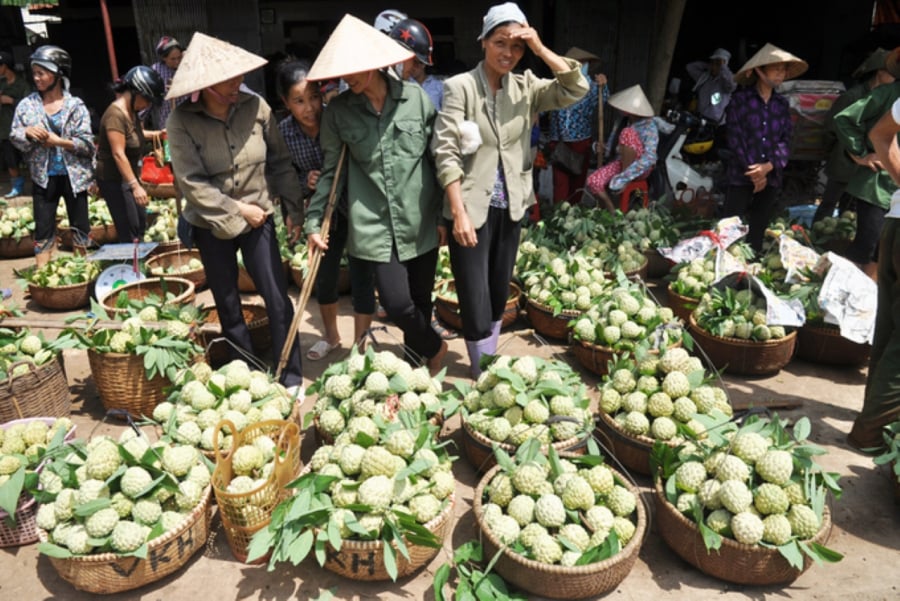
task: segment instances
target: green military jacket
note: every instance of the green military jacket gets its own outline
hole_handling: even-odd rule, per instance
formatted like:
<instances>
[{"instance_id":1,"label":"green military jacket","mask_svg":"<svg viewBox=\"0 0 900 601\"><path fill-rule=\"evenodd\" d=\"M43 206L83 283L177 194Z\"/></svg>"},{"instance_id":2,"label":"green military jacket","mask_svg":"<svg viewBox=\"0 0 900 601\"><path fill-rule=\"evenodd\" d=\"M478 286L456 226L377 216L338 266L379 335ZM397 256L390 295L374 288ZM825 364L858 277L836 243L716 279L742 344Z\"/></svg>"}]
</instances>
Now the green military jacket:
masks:
<instances>
[{"instance_id":1,"label":"green military jacket","mask_svg":"<svg viewBox=\"0 0 900 601\"><path fill-rule=\"evenodd\" d=\"M184 102L171 113L167 122L167 132L176 183L187 201L183 213L186 220L195 226L208 229L219 239L231 239L249 230L250 226L241 214L236 200L258 206L269 214L273 212L276 197L281 199L289 216L297 224L302 223L301 187L287 147L269 105L257 95L241 93L225 122L208 115L201 102Z\"/></svg>"},{"instance_id":2,"label":"green military jacket","mask_svg":"<svg viewBox=\"0 0 900 601\"><path fill-rule=\"evenodd\" d=\"M836 99L825 118L824 126L828 134L829 141L833 143L825 167L825 173L829 180L846 183L860 166L855 163L848 155L843 145L837 142L834 124L834 116L869 93L870 89L866 83L858 83L847 90Z\"/></svg>"},{"instance_id":3,"label":"green military jacket","mask_svg":"<svg viewBox=\"0 0 900 601\"><path fill-rule=\"evenodd\" d=\"M892 104L900 95L900 82L880 86L867 95L834 116L834 127L838 140L850 154L859 157L871 153L873 149L867 137L869 132L878 120L891 109ZM889 208L891 195L897 188L887 171L883 170L876 172L866 168L860 168L853 173L848 181L846 192L857 198L884 209Z\"/></svg>"},{"instance_id":4,"label":"green military jacket","mask_svg":"<svg viewBox=\"0 0 900 601\"><path fill-rule=\"evenodd\" d=\"M318 233L334 179L342 145L347 144L347 157L336 190L346 187L349 222L348 251L351 256L384 264L390 260L392 246L396 245L399 260L407 261L435 248L438 244L437 229L441 204L441 193L427 148L435 117L434 106L420 86L387 78L388 92L382 112L378 114L364 95L346 91L333 100L324 110L320 132L320 142L324 155L324 164L314 193L307 208L305 230L307 234Z\"/></svg>"}]
</instances>

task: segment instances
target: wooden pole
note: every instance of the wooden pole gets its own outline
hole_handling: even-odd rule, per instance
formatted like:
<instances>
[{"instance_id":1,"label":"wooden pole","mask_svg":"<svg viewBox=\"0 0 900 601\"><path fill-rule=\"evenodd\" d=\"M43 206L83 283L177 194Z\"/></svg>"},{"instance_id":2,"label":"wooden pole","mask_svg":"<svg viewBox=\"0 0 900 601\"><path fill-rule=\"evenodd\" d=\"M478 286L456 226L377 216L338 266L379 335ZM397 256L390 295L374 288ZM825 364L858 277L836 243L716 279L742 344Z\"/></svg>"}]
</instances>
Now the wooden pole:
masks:
<instances>
[{"instance_id":1,"label":"wooden pole","mask_svg":"<svg viewBox=\"0 0 900 601\"><path fill-rule=\"evenodd\" d=\"M605 147L604 116L604 107L603 92L606 84L599 86L598 103L598 144L597 146L598 168L603 165L603 160L606 154Z\"/></svg>"},{"instance_id":2,"label":"wooden pole","mask_svg":"<svg viewBox=\"0 0 900 601\"><path fill-rule=\"evenodd\" d=\"M651 69L648 75L648 85L647 94L648 98L656 113L660 111L666 92L668 76L684 10L687 0L670 0L666 2L657 4L663 6L661 16L657 15L659 23L650 61Z\"/></svg>"},{"instance_id":3,"label":"wooden pole","mask_svg":"<svg viewBox=\"0 0 900 601\"><path fill-rule=\"evenodd\" d=\"M296 338L298 328L316 280L318 270L320 265L322 253L319 248L312 248L310 252L310 267L302 287L297 307L284 344L280 356L274 378L278 380L288 360L293 343ZM320 231L321 238L326 240L330 227L331 219L338 195L337 190L345 158L347 145L343 144L330 191L328 202L326 206Z\"/></svg>"}]
</instances>

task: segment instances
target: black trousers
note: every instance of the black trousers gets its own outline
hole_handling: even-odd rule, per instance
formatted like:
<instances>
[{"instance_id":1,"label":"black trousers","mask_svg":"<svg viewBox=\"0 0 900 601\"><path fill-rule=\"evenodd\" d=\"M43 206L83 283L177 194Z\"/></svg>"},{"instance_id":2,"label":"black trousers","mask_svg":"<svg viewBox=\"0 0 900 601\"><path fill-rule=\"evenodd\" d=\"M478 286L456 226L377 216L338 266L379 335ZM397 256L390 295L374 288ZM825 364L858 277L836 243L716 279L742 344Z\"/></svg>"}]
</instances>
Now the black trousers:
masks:
<instances>
[{"instance_id":1,"label":"black trousers","mask_svg":"<svg viewBox=\"0 0 900 601\"><path fill-rule=\"evenodd\" d=\"M435 356L440 349L442 340L432 327L432 293L434 283L438 252L437 247L408 261L400 261L395 247L393 246L389 262L383 263L357 259L368 264L374 270L379 299L391 321L404 332L404 344L417 355L411 358L416 361Z\"/></svg>"},{"instance_id":2,"label":"black trousers","mask_svg":"<svg viewBox=\"0 0 900 601\"><path fill-rule=\"evenodd\" d=\"M869 203L863 200L857 200L856 204L857 220L857 228L854 240L848 246L845 254L846 258L859 264L863 264L878 261L879 242L886 219L887 210Z\"/></svg>"},{"instance_id":3,"label":"black trousers","mask_svg":"<svg viewBox=\"0 0 900 601\"><path fill-rule=\"evenodd\" d=\"M761 250L766 229L773 216L775 210L778 190L768 184L762 191L754 193L752 186L729 186L726 193L723 217L739 216L750 226L747 241L758 254Z\"/></svg>"},{"instance_id":4,"label":"black trousers","mask_svg":"<svg viewBox=\"0 0 900 601\"><path fill-rule=\"evenodd\" d=\"M477 242L475 247L461 247L451 235L448 244L463 328L464 339L472 341L481 340L491 335L491 323L501 320L509 294L509 285L515 263L522 223L510 220L508 209L490 207L485 223L476 230ZM447 227L452 233L452 223Z\"/></svg>"},{"instance_id":5,"label":"black trousers","mask_svg":"<svg viewBox=\"0 0 900 601\"><path fill-rule=\"evenodd\" d=\"M147 225L145 208L137 205L130 187L119 181L98 181L100 191L104 198L116 228L119 243L132 243L135 239L142 241Z\"/></svg>"},{"instance_id":6,"label":"black trousers","mask_svg":"<svg viewBox=\"0 0 900 601\"><path fill-rule=\"evenodd\" d=\"M316 297L319 304L331 304L338 301L338 278L340 270L340 263L344 253L349 231L348 217L336 211L332 214L332 224L328 237L328 248L322 256L316 280ZM348 257L353 309L356 313L370 315L375 312L374 269L371 263L352 257Z\"/></svg>"},{"instance_id":7,"label":"black trousers","mask_svg":"<svg viewBox=\"0 0 900 601\"><path fill-rule=\"evenodd\" d=\"M263 225L229 240L223 240L215 237L210 230L198 227L194 228L195 241L204 264L208 285L213 295L223 334L227 339L246 351L252 354L252 345L250 333L242 314L241 299L237 283L238 275L237 250L241 251L244 265L252 279L266 306L273 346L274 360L278 361L294 316L294 308L287 295L287 283L282 264L275 232L274 219L270 216ZM302 384L302 370L299 346L299 338L295 338L288 361L281 375L281 382L286 386Z\"/></svg>"},{"instance_id":8,"label":"black trousers","mask_svg":"<svg viewBox=\"0 0 900 601\"><path fill-rule=\"evenodd\" d=\"M33 181L33 211L35 222L35 228L34 237L36 242L42 249L54 238L56 231L56 212L60 197L64 199L69 220L74 236L74 241L79 244L84 244L90 231L87 197L87 192L74 193L68 175L50 176L46 187L42 187Z\"/></svg>"}]
</instances>

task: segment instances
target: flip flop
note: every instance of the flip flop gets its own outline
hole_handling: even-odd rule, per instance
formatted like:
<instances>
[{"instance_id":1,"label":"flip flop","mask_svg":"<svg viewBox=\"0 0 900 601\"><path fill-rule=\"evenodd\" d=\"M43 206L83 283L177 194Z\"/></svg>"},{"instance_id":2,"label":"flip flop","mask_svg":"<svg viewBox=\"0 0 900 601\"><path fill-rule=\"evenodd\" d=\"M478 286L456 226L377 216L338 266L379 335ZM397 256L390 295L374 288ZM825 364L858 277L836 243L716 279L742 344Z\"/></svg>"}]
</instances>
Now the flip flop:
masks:
<instances>
[{"instance_id":1,"label":"flip flop","mask_svg":"<svg viewBox=\"0 0 900 601\"><path fill-rule=\"evenodd\" d=\"M451 329L445 328L437 317L433 317L431 324L431 326L435 331L441 338L443 340L450 340L454 339L458 337L458 333Z\"/></svg>"},{"instance_id":2,"label":"flip flop","mask_svg":"<svg viewBox=\"0 0 900 601\"><path fill-rule=\"evenodd\" d=\"M331 344L326 339L320 339L309 349L306 355L309 360L317 361L322 359L335 349L339 347L341 343Z\"/></svg>"}]
</instances>

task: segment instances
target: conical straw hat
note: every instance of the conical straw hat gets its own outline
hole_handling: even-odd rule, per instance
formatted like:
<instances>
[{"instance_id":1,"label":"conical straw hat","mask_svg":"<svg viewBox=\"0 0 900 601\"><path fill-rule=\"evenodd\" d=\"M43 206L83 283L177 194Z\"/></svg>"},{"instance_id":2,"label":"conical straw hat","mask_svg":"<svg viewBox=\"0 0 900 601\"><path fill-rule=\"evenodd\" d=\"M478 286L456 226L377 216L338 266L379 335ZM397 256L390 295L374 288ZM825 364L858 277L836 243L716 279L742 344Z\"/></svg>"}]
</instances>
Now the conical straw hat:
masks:
<instances>
[{"instance_id":1,"label":"conical straw hat","mask_svg":"<svg viewBox=\"0 0 900 601\"><path fill-rule=\"evenodd\" d=\"M803 74L809 68L807 63L794 55L771 44L767 43L752 57L747 62L733 78L740 84L747 85L754 81L754 68L777 63L787 63L786 80L795 78Z\"/></svg>"},{"instance_id":2,"label":"conical straw hat","mask_svg":"<svg viewBox=\"0 0 900 601\"><path fill-rule=\"evenodd\" d=\"M600 57L588 51L575 46L573 46L566 51L564 57L583 62L599 62L601 61Z\"/></svg>"},{"instance_id":3,"label":"conical straw hat","mask_svg":"<svg viewBox=\"0 0 900 601\"><path fill-rule=\"evenodd\" d=\"M414 53L368 24L350 14L346 14L329 37L306 77L311 80L322 80L338 78L354 73L378 69L402 62L414 56Z\"/></svg>"},{"instance_id":4,"label":"conical straw hat","mask_svg":"<svg viewBox=\"0 0 900 601\"><path fill-rule=\"evenodd\" d=\"M634 85L610 96L608 102L609 105L625 113L641 117L652 117L654 113L652 106L643 91L640 85Z\"/></svg>"},{"instance_id":5,"label":"conical straw hat","mask_svg":"<svg viewBox=\"0 0 900 601\"><path fill-rule=\"evenodd\" d=\"M265 59L234 45L199 32L195 32L186 50L182 61L174 76L166 100L190 94L254 70L268 63Z\"/></svg>"}]
</instances>

